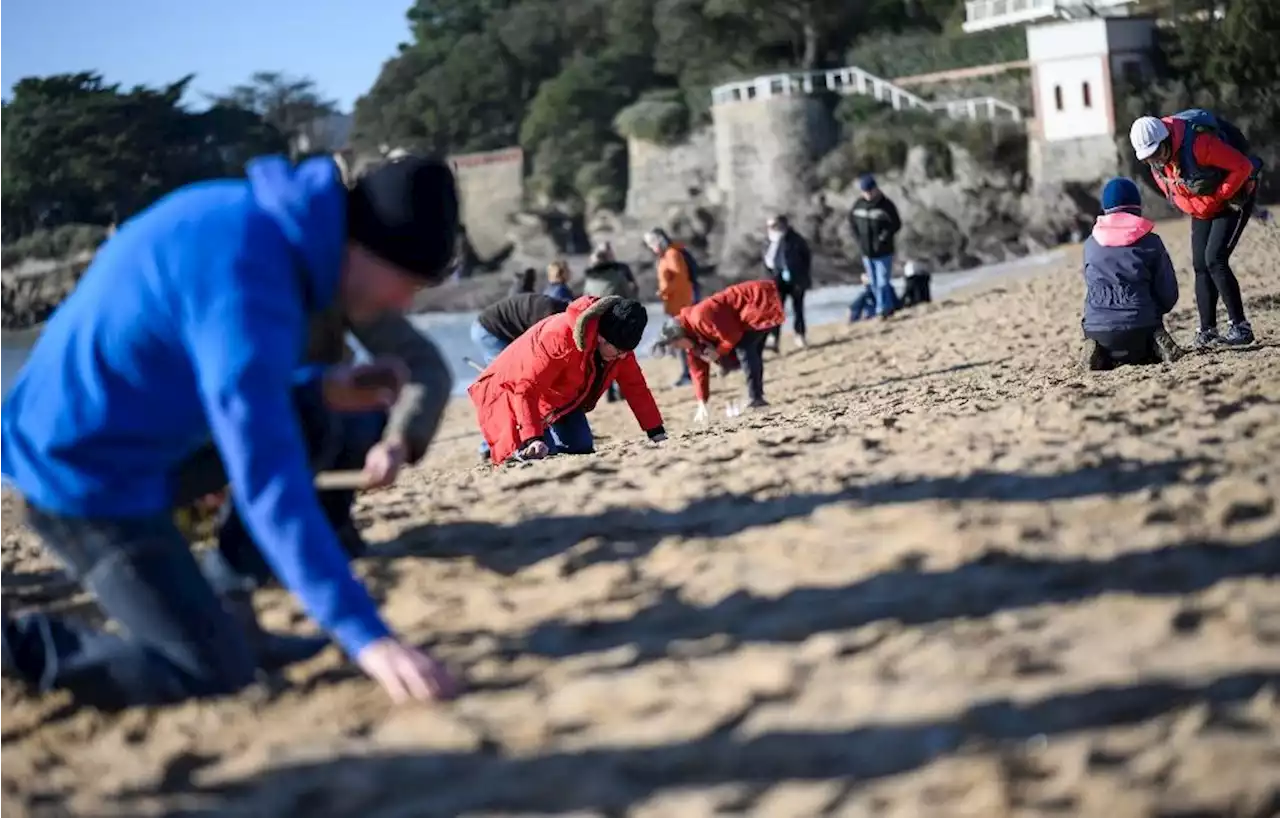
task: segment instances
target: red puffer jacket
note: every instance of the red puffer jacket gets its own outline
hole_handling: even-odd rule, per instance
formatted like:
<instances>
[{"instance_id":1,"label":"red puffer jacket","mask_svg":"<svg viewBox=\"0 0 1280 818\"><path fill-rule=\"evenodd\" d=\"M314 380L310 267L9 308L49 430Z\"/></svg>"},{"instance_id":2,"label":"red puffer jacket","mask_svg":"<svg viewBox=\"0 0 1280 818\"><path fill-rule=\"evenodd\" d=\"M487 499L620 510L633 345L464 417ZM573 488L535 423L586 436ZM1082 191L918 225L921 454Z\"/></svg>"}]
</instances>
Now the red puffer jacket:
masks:
<instances>
[{"instance_id":1,"label":"red puffer jacket","mask_svg":"<svg viewBox=\"0 0 1280 818\"><path fill-rule=\"evenodd\" d=\"M763 331L779 326L785 321L784 308L775 283L769 279L733 285L680 312L678 319L691 339L698 343L714 345L719 356L730 355L747 331ZM694 383L695 396L701 401L706 401L710 394L709 364L700 357L689 352L690 373Z\"/></svg>"},{"instance_id":2,"label":"red puffer jacket","mask_svg":"<svg viewBox=\"0 0 1280 818\"><path fill-rule=\"evenodd\" d=\"M548 427L574 410L591 411L608 386L616 380L642 429L647 432L663 426L662 418L634 354L607 363L602 377L597 380L598 318L618 297L601 298L581 297L572 302L563 313L541 320L513 342L488 367L467 391L476 409L481 433L490 447L492 463L500 464L517 452L522 444L542 436Z\"/></svg>"},{"instance_id":3,"label":"red puffer jacket","mask_svg":"<svg viewBox=\"0 0 1280 818\"><path fill-rule=\"evenodd\" d=\"M1181 170L1178 165L1184 139L1188 137L1186 121L1166 116L1163 120L1170 132L1172 154L1168 163L1162 167L1153 166L1151 170L1154 181L1170 202L1182 212L1197 219L1212 219L1224 209L1229 201L1248 185L1256 184L1249 179L1255 171L1251 160L1214 134L1204 133L1196 135L1192 150L1196 164L1204 168L1215 168L1226 172L1225 178L1216 190L1206 195L1197 195L1190 192L1181 180Z\"/></svg>"}]
</instances>

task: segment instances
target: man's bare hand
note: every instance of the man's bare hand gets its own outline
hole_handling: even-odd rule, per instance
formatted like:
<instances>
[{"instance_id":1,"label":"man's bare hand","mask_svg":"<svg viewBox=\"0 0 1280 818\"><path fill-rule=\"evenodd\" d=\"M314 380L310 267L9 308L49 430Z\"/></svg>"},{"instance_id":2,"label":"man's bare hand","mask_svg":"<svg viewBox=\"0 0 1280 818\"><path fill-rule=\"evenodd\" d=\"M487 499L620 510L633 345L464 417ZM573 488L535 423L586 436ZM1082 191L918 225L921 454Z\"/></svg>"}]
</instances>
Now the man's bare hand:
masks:
<instances>
[{"instance_id":1,"label":"man's bare hand","mask_svg":"<svg viewBox=\"0 0 1280 818\"><path fill-rule=\"evenodd\" d=\"M366 488L384 488L395 482L399 471L407 461L407 448L401 443L382 441L373 446L366 455L363 472L366 479Z\"/></svg>"},{"instance_id":2,"label":"man's bare hand","mask_svg":"<svg viewBox=\"0 0 1280 818\"><path fill-rule=\"evenodd\" d=\"M366 646L357 657L357 663L365 673L379 683L394 702L443 700L455 697L460 691L460 685L443 665L425 653L392 637L385 637Z\"/></svg>"}]
</instances>

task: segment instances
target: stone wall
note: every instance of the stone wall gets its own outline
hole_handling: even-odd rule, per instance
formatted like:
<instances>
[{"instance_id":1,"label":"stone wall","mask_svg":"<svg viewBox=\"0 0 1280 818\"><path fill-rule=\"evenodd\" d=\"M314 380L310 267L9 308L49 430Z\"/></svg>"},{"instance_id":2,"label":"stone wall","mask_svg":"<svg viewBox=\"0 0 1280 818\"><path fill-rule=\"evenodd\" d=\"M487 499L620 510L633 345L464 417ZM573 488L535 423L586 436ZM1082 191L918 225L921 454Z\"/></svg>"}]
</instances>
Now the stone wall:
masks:
<instances>
[{"instance_id":1,"label":"stone wall","mask_svg":"<svg viewBox=\"0 0 1280 818\"><path fill-rule=\"evenodd\" d=\"M628 161L628 185L625 215L643 224L662 225L667 221L673 209L687 208L692 203L706 199L717 200L716 163L714 140L710 127L692 134L687 141L676 145L666 146L634 138L627 139Z\"/></svg>"},{"instance_id":2,"label":"stone wall","mask_svg":"<svg viewBox=\"0 0 1280 818\"><path fill-rule=\"evenodd\" d=\"M520 147L503 150L450 156L449 161L457 177L463 212L462 216L471 244L482 258L491 257L507 245L512 217L523 208L524 155Z\"/></svg>"},{"instance_id":3,"label":"stone wall","mask_svg":"<svg viewBox=\"0 0 1280 818\"><path fill-rule=\"evenodd\" d=\"M1093 184L1116 175L1120 169L1120 159L1114 138L1110 136L1097 136L1057 141L1047 141L1033 135L1028 144L1028 168L1031 178L1036 185L1075 183Z\"/></svg>"},{"instance_id":4,"label":"stone wall","mask_svg":"<svg viewBox=\"0 0 1280 818\"><path fill-rule=\"evenodd\" d=\"M817 160L833 146L837 135L836 123L828 107L822 100L809 97L776 97L715 105L712 109L714 128L717 185L724 196L723 217L725 232L724 253L731 252L736 238L745 234L759 234L767 217L774 213L792 213L806 204L814 186L814 168Z\"/></svg>"}]
</instances>

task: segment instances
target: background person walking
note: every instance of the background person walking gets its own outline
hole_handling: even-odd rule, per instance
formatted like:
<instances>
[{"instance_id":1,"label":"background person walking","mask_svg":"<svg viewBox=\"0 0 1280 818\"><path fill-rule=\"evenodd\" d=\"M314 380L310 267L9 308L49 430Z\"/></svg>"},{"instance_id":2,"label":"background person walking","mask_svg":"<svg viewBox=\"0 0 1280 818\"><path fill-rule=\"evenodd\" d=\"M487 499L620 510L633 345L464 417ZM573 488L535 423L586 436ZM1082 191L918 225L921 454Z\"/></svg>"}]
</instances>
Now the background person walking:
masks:
<instances>
[{"instance_id":1,"label":"background person walking","mask_svg":"<svg viewBox=\"0 0 1280 818\"><path fill-rule=\"evenodd\" d=\"M895 312L897 299L891 283L891 277L896 235L902 226L895 204L878 187L874 176L865 173L859 181L861 196L853 205L849 218L852 231L859 244L865 270L871 278L871 286L876 300L876 314L883 318Z\"/></svg>"}]
</instances>

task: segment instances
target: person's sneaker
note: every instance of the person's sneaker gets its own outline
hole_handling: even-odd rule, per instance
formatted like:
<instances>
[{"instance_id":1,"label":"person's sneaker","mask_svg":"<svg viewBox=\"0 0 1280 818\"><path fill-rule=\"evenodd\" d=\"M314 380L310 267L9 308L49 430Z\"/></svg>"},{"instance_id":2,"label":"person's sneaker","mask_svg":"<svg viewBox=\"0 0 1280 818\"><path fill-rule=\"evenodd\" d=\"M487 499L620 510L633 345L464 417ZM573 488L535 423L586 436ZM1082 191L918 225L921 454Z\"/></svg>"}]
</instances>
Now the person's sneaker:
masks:
<instances>
[{"instance_id":1,"label":"person's sneaker","mask_svg":"<svg viewBox=\"0 0 1280 818\"><path fill-rule=\"evenodd\" d=\"M1255 338L1254 334L1248 321L1241 322L1232 324L1221 338L1222 343L1234 346L1241 346L1250 344L1254 342Z\"/></svg>"},{"instance_id":2,"label":"person's sneaker","mask_svg":"<svg viewBox=\"0 0 1280 818\"><path fill-rule=\"evenodd\" d=\"M691 378L689 375L682 374L673 384L674 389L690 385L692 383Z\"/></svg>"},{"instance_id":3,"label":"person's sneaker","mask_svg":"<svg viewBox=\"0 0 1280 818\"><path fill-rule=\"evenodd\" d=\"M1082 354L1082 363L1085 368L1091 371L1104 371L1112 368L1113 362L1109 352L1098 341L1091 339L1086 339Z\"/></svg>"},{"instance_id":4,"label":"person's sneaker","mask_svg":"<svg viewBox=\"0 0 1280 818\"><path fill-rule=\"evenodd\" d=\"M800 349L804 349L807 345L805 337L801 335L796 337L796 346Z\"/></svg>"},{"instance_id":5,"label":"person's sneaker","mask_svg":"<svg viewBox=\"0 0 1280 818\"><path fill-rule=\"evenodd\" d=\"M1207 327L1199 330L1193 339L1192 346L1197 349L1206 349L1214 346L1221 342L1221 337L1218 332L1216 327Z\"/></svg>"},{"instance_id":6,"label":"person's sneaker","mask_svg":"<svg viewBox=\"0 0 1280 818\"><path fill-rule=\"evenodd\" d=\"M757 398L751 400L747 405L747 409L757 409L770 407L770 405L764 398Z\"/></svg>"},{"instance_id":7,"label":"person's sneaker","mask_svg":"<svg viewBox=\"0 0 1280 818\"><path fill-rule=\"evenodd\" d=\"M1155 347L1159 358L1163 363L1173 364L1185 355L1185 351L1178 345L1176 340L1161 326L1154 334Z\"/></svg>"}]
</instances>

